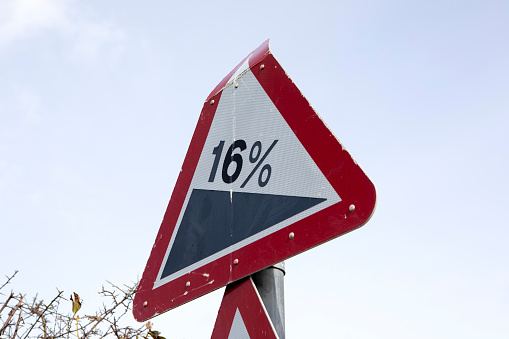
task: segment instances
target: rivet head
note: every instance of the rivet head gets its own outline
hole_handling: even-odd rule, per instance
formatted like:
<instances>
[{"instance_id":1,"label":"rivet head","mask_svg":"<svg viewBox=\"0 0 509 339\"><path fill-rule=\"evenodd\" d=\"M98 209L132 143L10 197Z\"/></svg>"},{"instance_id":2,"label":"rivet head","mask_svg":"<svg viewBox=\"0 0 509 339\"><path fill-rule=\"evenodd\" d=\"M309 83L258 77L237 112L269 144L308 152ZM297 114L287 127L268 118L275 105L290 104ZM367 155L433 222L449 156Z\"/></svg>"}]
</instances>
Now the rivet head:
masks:
<instances>
[{"instance_id":1,"label":"rivet head","mask_svg":"<svg viewBox=\"0 0 509 339\"><path fill-rule=\"evenodd\" d=\"M263 70L265 66L263 65L265 64L261 64L260 66L260 70Z\"/></svg>"},{"instance_id":2,"label":"rivet head","mask_svg":"<svg viewBox=\"0 0 509 339\"><path fill-rule=\"evenodd\" d=\"M187 281L186 283L186 287L190 287L191 284L190 281Z\"/></svg>"},{"instance_id":3,"label":"rivet head","mask_svg":"<svg viewBox=\"0 0 509 339\"><path fill-rule=\"evenodd\" d=\"M214 105L215 101L212 99L210 102L211 105Z\"/></svg>"},{"instance_id":4,"label":"rivet head","mask_svg":"<svg viewBox=\"0 0 509 339\"><path fill-rule=\"evenodd\" d=\"M355 205L353 204L352 203L349 207L349 211L352 212L355 210Z\"/></svg>"},{"instance_id":5,"label":"rivet head","mask_svg":"<svg viewBox=\"0 0 509 339\"><path fill-rule=\"evenodd\" d=\"M237 83L235 83L234 87L235 85L235 88L238 88L239 84Z\"/></svg>"},{"instance_id":6,"label":"rivet head","mask_svg":"<svg viewBox=\"0 0 509 339\"><path fill-rule=\"evenodd\" d=\"M294 238L294 234L295 233L291 232L289 234L289 239L293 239Z\"/></svg>"},{"instance_id":7,"label":"rivet head","mask_svg":"<svg viewBox=\"0 0 509 339\"><path fill-rule=\"evenodd\" d=\"M143 304L143 307L147 307L148 306L148 302L146 300Z\"/></svg>"},{"instance_id":8,"label":"rivet head","mask_svg":"<svg viewBox=\"0 0 509 339\"><path fill-rule=\"evenodd\" d=\"M239 261L238 259L235 259L233 263L235 264L233 265L238 265Z\"/></svg>"}]
</instances>

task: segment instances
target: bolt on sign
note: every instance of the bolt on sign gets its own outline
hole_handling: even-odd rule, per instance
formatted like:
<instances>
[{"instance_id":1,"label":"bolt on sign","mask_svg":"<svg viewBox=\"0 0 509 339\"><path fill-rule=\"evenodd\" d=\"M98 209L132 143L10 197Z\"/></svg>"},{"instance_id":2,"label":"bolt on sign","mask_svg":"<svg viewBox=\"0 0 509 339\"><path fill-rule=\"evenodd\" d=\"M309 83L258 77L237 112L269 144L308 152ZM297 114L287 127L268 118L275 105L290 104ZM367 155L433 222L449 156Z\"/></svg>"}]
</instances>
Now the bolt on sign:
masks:
<instances>
[{"instance_id":1,"label":"bolt on sign","mask_svg":"<svg viewBox=\"0 0 509 339\"><path fill-rule=\"evenodd\" d=\"M136 319L142 321L166 311L355 229L366 223L374 211L376 199L375 187L339 141L327 127L273 56L266 41L248 56L218 84L205 101L194 134L135 297L133 312Z\"/></svg>"}]
</instances>

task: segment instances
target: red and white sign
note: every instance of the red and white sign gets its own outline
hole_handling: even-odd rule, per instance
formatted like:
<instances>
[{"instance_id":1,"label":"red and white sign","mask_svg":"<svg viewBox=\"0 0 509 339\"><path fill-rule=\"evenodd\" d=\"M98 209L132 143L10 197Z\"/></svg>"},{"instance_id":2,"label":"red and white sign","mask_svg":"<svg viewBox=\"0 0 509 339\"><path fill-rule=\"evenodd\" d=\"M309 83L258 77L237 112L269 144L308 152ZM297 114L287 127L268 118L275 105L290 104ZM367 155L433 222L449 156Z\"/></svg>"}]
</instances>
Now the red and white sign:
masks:
<instances>
[{"instance_id":1,"label":"red and white sign","mask_svg":"<svg viewBox=\"0 0 509 339\"><path fill-rule=\"evenodd\" d=\"M257 290L251 278L247 278L227 286L216 320L211 339L230 339L239 338L248 339L269 338L277 339L278 337L268 314Z\"/></svg>"},{"instance_id":2,"label":"red and white sign","mask_svg":"<svg viewBox=\"0 0 509 339\"><path fill-rule=\"evenodd\" d=\"M205 102L182 168L134 300L134 317L141 322L223 286L348 232L365 224L375 210L376 192L372 183L316 113L270 52L267 41L247 57L214 89Z\"/></svg>"}]
</instances>

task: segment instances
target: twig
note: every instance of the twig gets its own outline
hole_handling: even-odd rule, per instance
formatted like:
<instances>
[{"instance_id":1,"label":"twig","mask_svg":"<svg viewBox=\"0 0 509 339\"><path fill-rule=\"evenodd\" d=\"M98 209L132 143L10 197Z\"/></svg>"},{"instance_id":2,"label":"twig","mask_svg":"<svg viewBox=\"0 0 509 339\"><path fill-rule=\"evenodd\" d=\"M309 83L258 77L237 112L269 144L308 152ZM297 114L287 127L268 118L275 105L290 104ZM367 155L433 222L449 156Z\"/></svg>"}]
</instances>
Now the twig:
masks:
<instances>
[{"instance_id":1,"label":"twig","mask_svg":"<svg viewBox=\"0 0 509 339\"><path fill-rule=\"evenodd\" d=\"M128 299L128 295L125 295L123 299L120 303L116 303L113 308L112 308L109 310L107 310L101 320L101 321L97 321L94 325L83 337L83 339L87 338L92 331L96 328L102 320L103 320L117 308L124 300Z\"/></svg>"},{"instance_id":2,"label":"twig","mask_svg":"<svg viewBox=\"0 0 509 339\"><path fill-rule=\"evenodd\" d=\"M47 337L47 321L45 317L42 317L41 322L42 320L44 335L43 339L46 339Z\"/></svg>"},{"instance_id":3,"label":"twig","mask_svg":"<svg viewBox=\"0 0 509 339\"><path fill-rule=\"evenodd\" d=\"M28 336L30 332L31 332L35 325L42 316L46 311L52 304L54 302L60 297L63 292L60 292L46 307L42 313L40 314L36 320L32 325L25 336L24 335L24 339L26 339Z\"/></svg>"},{"instance_id":4,"label":"twig","mask_svg":"<svg viewBox=\"0 0 509 339\"><path fill-rule=\"evenodd\" d=\"M79 325L78 320L79 322L79 317L77 314L76 319L76 330L77 338L79 339Z\"/></svg>"},{"instance_id":5,"label":"twig","mask_svg":"<svg viewBox=\"0 0 509 339\"><path fill-rule=\"evenodd\" d=\"M10 300L14 295L12 291L10 295L0 310L0 315Z\"/></svg>"},{"instance_id":6,"label":"twig","mask_svg":"<svg viewBox=\"0 0 509 339\"><path fill-rule=\"evenodd\" d=\"M14 274L11 276L10 277L6 276L7 277L7 281L0 287L0 290L8 284L9 284L11 280L15 277L18 272L18 270L15 270Z\"/></svg>"},{"instance_id":7,"label":"twig","mask_svg":"<svg viewBox=\"0 0 509 339\"><path fill-rule=\"evenodd\" d=\"M9 315L6 321L3 326L0 330L0 335L2 334L7 327L9 325L10 321L22 303L24 296L22 296L18 303L9 313Z\"/></svg>"},{"instance_id":8,"label":"twig","mask_svg":"<svg viewBox=\"0 0 509 339\"><path fill-rule=\"evenodd\" d=\"M22 316L21 311L18 317L18 320L16 324L16 325L12 338L16 339L16 334L17 334L20 322L22 320Z\"/></svg>"}]
</instances>

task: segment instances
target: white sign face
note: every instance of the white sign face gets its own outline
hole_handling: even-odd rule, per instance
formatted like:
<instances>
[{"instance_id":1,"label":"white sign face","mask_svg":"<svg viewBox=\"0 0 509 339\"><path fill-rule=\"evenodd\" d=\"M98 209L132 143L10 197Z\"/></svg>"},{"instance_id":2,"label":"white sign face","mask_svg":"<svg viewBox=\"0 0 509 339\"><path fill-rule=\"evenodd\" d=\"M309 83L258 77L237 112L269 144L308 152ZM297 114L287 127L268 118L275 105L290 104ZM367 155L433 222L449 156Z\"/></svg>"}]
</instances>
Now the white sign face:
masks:
<instances>
[{"instance_id":1,"label":"white sign face","mask_svg":"<svg viewBox=\"0 0 509 339\"><path fill-rule=\"evenodd\" d=\"M250 339L246 326L244 322L240 313L239 309L237 307L230 332L228 336L228 339Z\"/></svg>"},{"instance_id":2,"label":"white sign face","mask_svg":"<svg viewBox=\"0 0 509 339\"><path fill-rule=\"evenodd\" d=\"M339 196L319 169L251 71L248 67L223 90L220 100L175 228L154 286L156 288L280 229L341 201Z\"/></svg>"}]
</instances>

